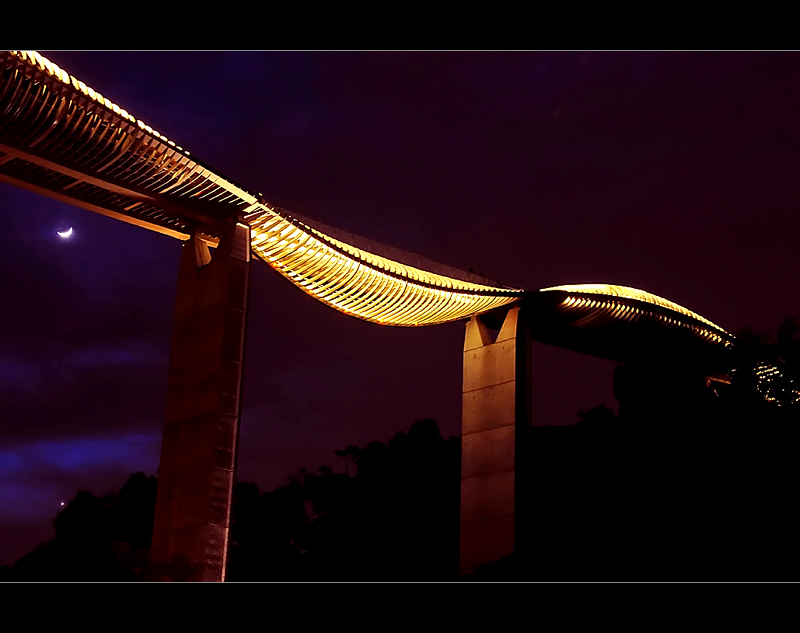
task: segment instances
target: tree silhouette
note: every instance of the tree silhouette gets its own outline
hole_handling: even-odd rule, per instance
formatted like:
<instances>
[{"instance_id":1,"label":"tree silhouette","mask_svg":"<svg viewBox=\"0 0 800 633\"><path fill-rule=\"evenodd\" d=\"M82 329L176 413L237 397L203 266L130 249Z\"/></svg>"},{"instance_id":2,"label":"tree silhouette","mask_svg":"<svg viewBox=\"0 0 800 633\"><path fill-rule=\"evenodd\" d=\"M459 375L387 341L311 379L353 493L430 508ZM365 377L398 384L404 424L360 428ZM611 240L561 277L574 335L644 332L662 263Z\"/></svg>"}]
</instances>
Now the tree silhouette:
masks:
<instances>
[{"instance_id":1,"label":"tree silhouette","mask_svg":"<svg viewBox=\"0 0 800 633\"><path fill-rule=\"evenodd\" d=\"M113 493L100 497L85 491L80 491L53 520L56 533L55 538L39 546L16 563L9 575L9 580L31 581L131 581L141 579L147 574L155 499L156 479L139 473L131 476L118 494Z\"/></svg>"},{"instance_id":2,"label":"tree silhouette","mask_svg":"<svg viewBox=\"0 0 800 633\"><path fill-rule=\"evenodd\" d=\"M530 484L534 523L531 533L518 536L532 541L529 558L511 557L476 572L470 580L794 580L800 556L793 499L799 473L795 453L800 437L800 407L796 396L800 366L800 323L786 317L775 335L744 330L737 333L736 368L729 384L710 381L681 364L619 365L613 375L619 415L603 405L578 414L577 425L532 427ZM235 485L227 576L229 581L398 581L457 580L459 551L460 437L442 438L436 422L427 418L387 441L333 451L346 462L344 474L322 465L315 473L301 468L284 486L262 493L254 483L240 482ZM55 517L56 538L36 548L11 567L0 567L0 580L194 580L200 571L179 557L167 564L152 565L148 560L157 480L137 472L118 493L99 497L82 491Z\"/></svg>"},{"instance_id":3,"label":"tree silhouette","mask_svg":"<svg viewBox=\"0 0 800 633\"><path fill-rule=\"evenodd\" d=\"M776 337L747 330L737 333L735 369L730 384L714 383L681 364L619 365L614 374L614 391L619 404L619 417L603 406L583 413L575 426L532 428L532 500L535 510L534 548L529 560L507 559L474 574L474 580L795 580L800 555L795 536L798 526L792 503L799 473L794 452L800 438L800 411L796 397L800 325L793 319L785 318Z\"/></svg>"},{"instance_id":4,"label":"tree silhouette","mask_svg":"<svg viewBox=\"0 0 800 633\"><path fill-rule=\"evenodd\" d=\"M355 467L355 475L334 473L329 467L321 467L315 474L303 469L290 479L289 484L261 496L254 485L237 491L234 506L233 538L228 576L229 580L444 580L456 578L458 561L460 443L458 438L443 439L434 420L423 420L414 424L408 433L399 432L387 443L373 442L363 449L353 446L334 452Z\"/></svg>"}]
</instances>

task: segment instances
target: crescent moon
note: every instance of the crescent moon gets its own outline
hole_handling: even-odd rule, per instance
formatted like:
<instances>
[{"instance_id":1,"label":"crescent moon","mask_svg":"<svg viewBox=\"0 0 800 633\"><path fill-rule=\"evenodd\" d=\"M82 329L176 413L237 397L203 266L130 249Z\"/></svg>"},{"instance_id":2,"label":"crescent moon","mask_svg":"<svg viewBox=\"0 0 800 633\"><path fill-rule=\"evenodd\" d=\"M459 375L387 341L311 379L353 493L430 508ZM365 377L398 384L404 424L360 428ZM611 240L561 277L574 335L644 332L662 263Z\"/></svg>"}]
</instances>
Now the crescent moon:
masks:
<instances>
[{"instance_id":1,"label":"crescent moon","mask_svg":"<svg viewBox=\"0 0 800 633\"><path fill-rule=\"evenodd\" d=\"M63 238L67 238L71 236L73 232L73 228L71 226L67 231L61 232L57 232L58 235Z\"/></svg>"}]
</instances>

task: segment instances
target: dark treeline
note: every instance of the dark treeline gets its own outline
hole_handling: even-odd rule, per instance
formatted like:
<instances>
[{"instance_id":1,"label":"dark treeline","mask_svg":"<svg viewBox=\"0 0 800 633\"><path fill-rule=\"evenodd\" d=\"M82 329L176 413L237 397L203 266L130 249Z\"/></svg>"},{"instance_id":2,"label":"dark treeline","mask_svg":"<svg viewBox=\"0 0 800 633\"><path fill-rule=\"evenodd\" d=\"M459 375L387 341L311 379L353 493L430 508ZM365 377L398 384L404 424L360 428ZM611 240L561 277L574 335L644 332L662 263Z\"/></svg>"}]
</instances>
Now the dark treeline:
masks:
<instances>
[{"instance_id":1,"label":"dark treeline","mask_svg":"<svg viewBox=\"0 0 800 633\"><path fill-rule=\"evenodd\" d=\"M230 580L439 580L452 578L458 564L460 438L443 439L434 420L424 420L414 424L408 433L397 433L387 444L373 442L363 449L351 446L335 453L347 461L351 474L335 474L325 467L314 473L302 471L285 486L261 495L254 484L238 485L234 498L231 546L228 572Z\"/></svg>"},{"instance_id":2,"label":"dark treeline","mask_svg":"<svg viewBox=\"0 0 800 633\"><path fill-rule=\"evenodd\" d=\"M349 472L337 473L325 466L313 473L303 469L284 486L262 493L254 483L240 482L235 486L227 577L229 581L354 580L444 580L457 578L458 560L460 438L443 439L434 420L417 421L407 433L399 432L386 443L374 441L364 448L351 446L336 452ZM133 475L119 493L100 497L81 491L54 520L57 537L43 544L0 573L5 580L34 581L127 581L160 579L193 580L199 571L180 558L167 565L150 566L149 551L156 495L157 478L139 473Z\"/></svg>"},{"instance_id":3,"label":"dark treeline","mask_svg":"<svg viewBox=\"0 0 800 633\"><path fill-rule=\"evenodd\" d=\"M530 555L504 560L471 576L478 580L796 580L799 560L794 502L798 473L800 329L794 319L786 319L775 336L738 332L736 367L730 384L710 382L680 366L618 366L613 377L620 415L603 406L579 414L580 421L572 426L534 427L531 434L531 502ZM229 581L356 580L456 580L458 576L460 437L443 438L434 420L423 420L388 441L335 451L347 472L300 470L286 485L263 494L254 483L240 483L235 487L228 571ZM175 580L192 579L196 570L178 558L169 565L150 566L149 548L157 479L138 473L116 494L99 497L80 492L55 519L56 537L0 572L5 580L148 580L167 575Z\"/></svg>"},{"instance_id":4,"label":"dark treeline","mask_svg":"<svg viewBox=\"0 0 800 633\"><path fill-rule=\"evenodd\" d=\"M800 479L800 460L796 457L800 441L800 379L800 328L794 319L786 318L774 337L746 330L738 332L731 384L708 381L682 366L618 366L614 376L615 396L619 404L619 416L603 406L581 414L577 426L532 428L532 545L527 560L507 560L477 574L476 578L575 580L797 580L800 568L794 500ZM768 365L780 370L778 375L763 371Z\"/></svg>"},{"instance_id":5,"label":"dark treeline","mask_svg":"<svg viewBox=\"0 0 800 633\"><path fill-rule=\"evenodd\" d=\"M149 551L155 506L157 479L139 472L131 477L119 492L99 497L81 490L53 520L56 536L24 556L11 568L0 571L1 577L6 580L35 581L131 581L144 579L149 571Z\"/></svg>"}]
</instances>

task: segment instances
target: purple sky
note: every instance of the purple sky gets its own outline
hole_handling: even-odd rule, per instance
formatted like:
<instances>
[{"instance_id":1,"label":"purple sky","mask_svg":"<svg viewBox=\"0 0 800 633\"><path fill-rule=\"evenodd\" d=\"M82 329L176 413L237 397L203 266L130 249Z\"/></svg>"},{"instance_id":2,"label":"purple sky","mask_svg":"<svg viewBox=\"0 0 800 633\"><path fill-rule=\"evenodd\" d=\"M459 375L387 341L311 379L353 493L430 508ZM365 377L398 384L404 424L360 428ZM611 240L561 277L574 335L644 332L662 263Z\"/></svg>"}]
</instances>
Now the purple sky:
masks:
<instances>
[{"instance_id":1,"label":"purple sky","mask_svg":"<svg viewBox=\"0 0 800 633\"><path fill-rule=\"evenodd\" d=\"M491 53L481 52L293 53L90 53L41 51L44 55L214 168L273 203L325 223L529 290L564 283L608 282L641 288L682 304L733 332L744 325L774 330L785 313L800 317L800 296L796 290L800 149L800 55L794 53ZM158 463L172 315L180 242L0 183L0 266L6 297L0 320L0 559L8 564L52 534L51 518L81 488L100 494L118 489L135 470L155 474ZM435 417L444 435L459 434L462 324L416 329L388 328L357 321L319 304L258 261L254 263L238 477L271 489L300 467L345 466L333 450L389 438L423 417ZM535 352L534 416L537 424L574 424L578 410L613 402L610 363L537 344ZM65 242L54 233L73 225L75 237Z\"/></svg>"}]
</instances>

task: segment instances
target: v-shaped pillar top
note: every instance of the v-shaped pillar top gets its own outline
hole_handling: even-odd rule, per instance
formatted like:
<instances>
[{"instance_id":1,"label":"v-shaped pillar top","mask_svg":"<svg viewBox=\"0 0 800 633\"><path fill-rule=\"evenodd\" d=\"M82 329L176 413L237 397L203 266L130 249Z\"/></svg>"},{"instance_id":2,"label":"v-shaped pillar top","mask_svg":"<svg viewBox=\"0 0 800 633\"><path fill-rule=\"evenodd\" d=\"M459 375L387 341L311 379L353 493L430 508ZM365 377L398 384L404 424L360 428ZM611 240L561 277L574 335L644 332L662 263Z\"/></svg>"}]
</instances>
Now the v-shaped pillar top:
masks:
<instances>
[{"instance_id":1,"label":"v-shaped pillar top","mask_svg":"<svg viewBox=\"0 0 800 633\"><path fill-rule=\"evenodd\" d=\"M527 530L527 471L530 418L530 343L528 323L518 303L508 311L496 339L481 315L472 317L466 327L464 350L462 406L461 523L461 541L460 570L462 576L473 572L482 566L521 552L520 532Z\"/></svg>"}]
</instances>

